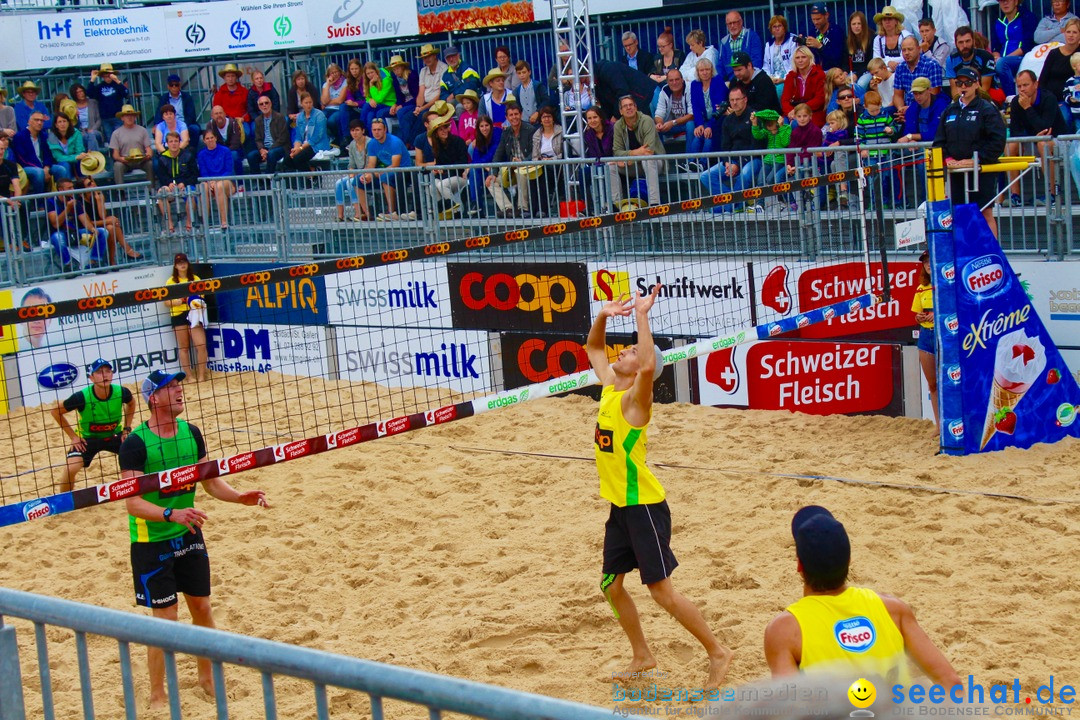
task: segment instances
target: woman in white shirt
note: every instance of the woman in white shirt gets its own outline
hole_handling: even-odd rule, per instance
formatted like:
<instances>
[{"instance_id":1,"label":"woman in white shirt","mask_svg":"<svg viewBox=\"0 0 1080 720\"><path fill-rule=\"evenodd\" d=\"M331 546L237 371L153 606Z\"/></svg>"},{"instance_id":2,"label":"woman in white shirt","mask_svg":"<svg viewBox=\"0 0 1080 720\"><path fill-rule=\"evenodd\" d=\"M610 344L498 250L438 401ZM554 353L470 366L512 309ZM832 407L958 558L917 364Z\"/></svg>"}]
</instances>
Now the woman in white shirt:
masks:
<instances>
[{"instance_id":1,"label":"woman in white shirt","mask_svg":"<svg viewBox=\"0 0 1080 720\"><path fill-rule=\"evenodd\" d=\"M792 60L794 52L797 46L794 34L789 33L787 19L781 15L776 15L770 19L769 30L774 39L766 45L764 51L763 69L772 79L775 84L782 84L792 68Z\"/></svg>"},{"instance_id":2,"label":"woman in white shirt","mask_svg":"<svg viewBox=\"0 0 1080 720\"><path fill-rule=\"evenodd\" d=\"M719 67L719 53L715 47L707 43L705 33L698 29L694 29L686 36L686 41L690 49L680 67L680 71L688 85L697 79L697 61L703 58L709 59L715 67Z\"/></svg>"},{"instance_id":3,"label":"woman in white shirt","mask_svg":"<svg viewBox=\"0 0 1080 720\"><path fill-rule=\"evenodd\" d=\"M883 59L887 64L890 72L894 72L897 65L902 61L901 44L904 38L911 36L911 33L903 28L904 15L891 6L887 6L874 16L874 21L878 28L878 35L874 40L874 48L873 57Z\"/></svg>"}]
</instances>

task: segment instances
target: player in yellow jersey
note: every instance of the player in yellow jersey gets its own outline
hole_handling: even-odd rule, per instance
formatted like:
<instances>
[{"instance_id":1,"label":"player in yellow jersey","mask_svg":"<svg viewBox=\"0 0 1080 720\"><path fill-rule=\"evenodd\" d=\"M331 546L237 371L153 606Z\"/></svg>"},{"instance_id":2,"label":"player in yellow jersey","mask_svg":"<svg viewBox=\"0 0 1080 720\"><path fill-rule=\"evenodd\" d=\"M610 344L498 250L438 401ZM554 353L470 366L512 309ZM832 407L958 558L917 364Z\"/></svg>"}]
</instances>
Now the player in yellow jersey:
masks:
<instances>
[{"instance_id":1,"label":"player in yellow jersey","mask_svg":"<svg viewBox=\"0 0 1080 720\"><path fill-rule=\"evenodd\" d=\"M662 367L649 327L648 314L660 290L658 283L649 295L609 302L599 313L589 333L586 348L591 363L603 386L594 443L602 497L612 503L605 530L602 588L632 646L633 656L626 673L644 672L657 666L643 632L635 604L623 585L625 574L637 568L653 599L702 643L710 659L705 691L719 687L725 676L733 653L718 642L698 609L674 588L669 576L678 564L670 548L671 520L664 489L645 463L647 427L651 419L653 385ZM609 365L605 342L607 317L635 315L639 343L623 350L614 364Z\"/></svg>"},{"instance_id":2,"label":"player in yellow jersey","mask_svg":"<svg viewBox=\"0 0 1080 720\"><path fill-rule=\"evenodd\" d=\"M962 682L947 659L919 625L910 606L897 598L846 584L850 562L850 542L844 526L821 506L807 506L797 511L792 522L799 572L803 578L803 597L773 619L765 630L765 655L773 676L778 677L804 672L830 671L845 672L858 677L873 673L892 684L910 684L907 657L911 658L931 680L947 689Z\"/></svg>"}]
</instances>

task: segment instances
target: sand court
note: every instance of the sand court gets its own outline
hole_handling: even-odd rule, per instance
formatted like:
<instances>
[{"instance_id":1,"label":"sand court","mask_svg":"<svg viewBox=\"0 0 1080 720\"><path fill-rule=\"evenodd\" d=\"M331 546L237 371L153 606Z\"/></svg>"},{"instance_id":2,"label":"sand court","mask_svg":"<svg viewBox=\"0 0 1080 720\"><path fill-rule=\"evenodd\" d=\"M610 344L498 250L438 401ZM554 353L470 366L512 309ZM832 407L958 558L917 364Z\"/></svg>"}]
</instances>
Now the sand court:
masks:
<instances>
[{"instance_id":1,"label":"sand court","mask_svg":"<svg viewBox=\"0 0 1080 720\"><path fill-rule=\"evenodd\" d=\"M630 647L599 590L601 550L607 507L599 497L591 444L597 403L581 396L538 401L233 477L234 487L266 489L272 510L221 504L200 491L195 504L210 514L204 530L211 558L216 621L221 629L611 707L612 684L597 681L629 663ZM673 584L700 608L720 640L736 652L726 685L744 684L767 675L761 640L767 620L802 593L788 524L795 509L810 502L825 505L847 526L853 546L852 581L903 597L963 678L971 674L983 685L1019 678L1027 694L1048 681L1079 684L1074 615L1080 604L1080 494L1076 487L1080 441L970 457L934 456L937 438L926 421L877 417L825 417L667 405L655 407L648 458L667 489L674 523L672 547L680 562ZM115 503L1 530L5 539L0 584L134 612L126 513ZM707 666L700 646L629 575L627 580L667 686L701 687ZM344 428L350 403L328 402L330 387L306 400L288 397L287 382L275 396L268 385L250 385L250 427L284 436L297 432L293 418L310 413L308 427ZM50 629L50 656L58 717L78 716L80 704L74 639L68 631ZM100 637L89 642L97 712L103 717L119 717L122 699L116 644ZM237 413L218 413L207 389L190 391L186 417L205 429L212 458L242 443L220 427L242 427ZM263 716L258 673L227 667L229 706L235 717ZM311 685L278 678L277 701L282 718L315 717ZM195 689L194 661L180 658L184 718L214 718L214 706ZM18 621L30 715L41 714L31 626ZM365 695L330 690L333 717L367 718ZM853 484L785 475L813 475L957 490L967 494ZM137 694L144 703L148 692L143 648L133 648ZM421 407L453 399L417 391L407 401ZM387 717L426 717L424 710L390 706ZM1069 502L986 497L982 491Z\"/></svg>"}]
</instances>

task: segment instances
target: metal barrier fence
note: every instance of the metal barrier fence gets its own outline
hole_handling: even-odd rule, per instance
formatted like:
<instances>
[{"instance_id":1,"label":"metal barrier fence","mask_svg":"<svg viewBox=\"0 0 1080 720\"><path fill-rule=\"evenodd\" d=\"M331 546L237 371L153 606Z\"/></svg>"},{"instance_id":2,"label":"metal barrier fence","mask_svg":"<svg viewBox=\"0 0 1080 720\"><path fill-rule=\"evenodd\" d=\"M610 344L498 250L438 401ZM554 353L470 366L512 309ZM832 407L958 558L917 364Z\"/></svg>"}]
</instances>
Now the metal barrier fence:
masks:
<instances>
[{"instance_id":1,"label":"metal barrier fence","mask_svg":"<svg viewBox=\"0 0 1080 720\"><path fill-rule=\"evenodd\" d=\"M116 639L120 660L123 706L128 720L136 718L134 679L129 645L150 645L164 650L171 718L181 718L175 654L195 655L211 660L218 719L229 718L224 672L225 663L256 669L262 673L264 717L270 720L278 718L274 685L275 677L288 677L313 682L315 715L321 720L330 718L327 686L368 693L372 720L383 720L385 700L396 700L427 707L431 719L438 720L445 711L493 720L599 720L612 717L609 710L415 670L315 650L8 589L0 587L0 720L25 720L27 714L15 626L3 624L3 616L30 620L34 625L43 718L50 720L55 717L47 637L50 626L75 631L83 714L88 719L95 717L93 675L87 648L87 634Z\"/></svg>"},{"instance_id":2,"label":"metal barrier fence","mask_svg":"<svg viewBox=\"0 0 1080 720\"><path fill-rule=\"evenodd\" d=\"M567 238L539 251L562 249L599 256L609 254L614 244L643 253L753 253L781 238L803 254L855 252L869 236L871 246L892 246L895 223L917 218L925 198L923 143L863 147L866 157L857 159L853 148L818 148L801 155L791 150L782 166L769 165L769 151L606 159L600 163L577 159L481 166L415 167L353 173L338 169L303 174L249 175L212 179L179 195L138 183L97 189L130 247L144 255L142 261L155 262L180 249L207 260L243 258L279 262L384 251L403 246L512 231L525 225L560 224L577 218L788 182L796 186L783 196L706 211L653 216L601 234L601 241ZM1028 173L1000 196L995 208L1003 248L1059 260L1076 252L1073 235L1079 209L1073 197L1076 173L1080 171L1080 136L1053 141L1038 171ZM1 228L9 251L0 267L0 282L19 284L84 271L84 265L60 267L48 215L59 193L23 197L18 212L3 205ZM856 182L804 191L798 181L857 166L859 162L877 169L860 195ZM1020 154L1034 155L1036 139L1016 139ZM127 263L118 246L115 261L91 269L109 269ZM1004 190L1007 175L987 176ZM563 179L573 180L574 196L567 196ZM83 202L82 191L71 193L75 202ZM1049 202L1058 184L1057 202Z\"/></svg>"}]
</instances>

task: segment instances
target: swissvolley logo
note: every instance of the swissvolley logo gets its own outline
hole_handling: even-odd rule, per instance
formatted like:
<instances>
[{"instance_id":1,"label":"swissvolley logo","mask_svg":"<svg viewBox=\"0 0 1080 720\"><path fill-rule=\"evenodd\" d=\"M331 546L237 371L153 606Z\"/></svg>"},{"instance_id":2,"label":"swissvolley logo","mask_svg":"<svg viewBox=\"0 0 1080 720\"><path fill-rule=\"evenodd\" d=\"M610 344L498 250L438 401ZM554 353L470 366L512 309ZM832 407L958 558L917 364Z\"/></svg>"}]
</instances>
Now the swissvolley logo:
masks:
<instances>
[{"instance_id":1,"label":"swissvolley logo","mask_svg":"<svg viewBox=\"0 0 1080 720\"><path fill-rule=\"evenodd\" d=\"M850 652L862 653L870 649L876 643L876 630L870 620L863 615L839 621L834 626L834 634L837 642L841 648Z\"/></svg>"}]
</instances>

